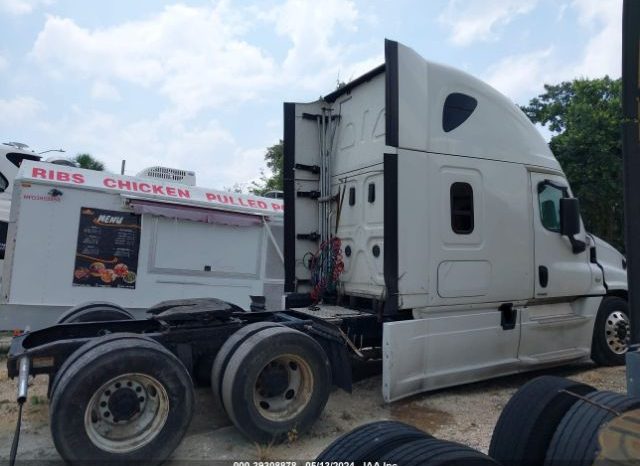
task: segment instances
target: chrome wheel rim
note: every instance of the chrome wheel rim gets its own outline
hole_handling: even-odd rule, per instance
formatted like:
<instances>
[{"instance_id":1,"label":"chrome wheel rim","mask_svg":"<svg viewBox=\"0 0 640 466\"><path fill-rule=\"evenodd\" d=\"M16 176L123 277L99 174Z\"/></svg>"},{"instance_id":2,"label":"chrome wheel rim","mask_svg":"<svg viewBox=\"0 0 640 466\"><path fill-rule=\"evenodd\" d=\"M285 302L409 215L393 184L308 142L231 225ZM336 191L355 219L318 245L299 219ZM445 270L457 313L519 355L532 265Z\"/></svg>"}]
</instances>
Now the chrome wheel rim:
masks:
<instances>
[{"instance_id":1,"label":"chrome wheel rim","mask_svg":"<svg viewBox=\"0 0 640 466\"><path fill-rule=\"evenodd\" d=\"M630 336L630 327L629 320L626 314L622 311L617 310L610 313L605 322L605 327L604 329L606 342L610 350L614 353L619 355L627 352Z\"/></svg>"},{"instance_id":2,"label":"chrome wheel rim","mask_svg":"<svg viewBox=\"0 0 640 466\"><path fill-rule=\"evenodd\" d=\"M137 373L129 373L113 378L101 386L94 394L90 400L85 411L85 431L94 445L102 450L113 453L126 453L137 450L152 441L160 432L166 423L169 412L169 400L166 390L159 381L148 375Z\"/></svg>"},{"instance_id":3,"label":"chrome wheel rim","mask_svg":"<svg viewBox=\"0 0 640 466\"><path fill-rule=\"evenodd\" d=\"M253 394L254 404L259 413L265 418L272 421L279 422L291 420L304 410L311 400L313 389L313 375L309 364L298 356L287 354L278 356L265 365L259 374L255 384Z\"/></svg>"}]
</instances>

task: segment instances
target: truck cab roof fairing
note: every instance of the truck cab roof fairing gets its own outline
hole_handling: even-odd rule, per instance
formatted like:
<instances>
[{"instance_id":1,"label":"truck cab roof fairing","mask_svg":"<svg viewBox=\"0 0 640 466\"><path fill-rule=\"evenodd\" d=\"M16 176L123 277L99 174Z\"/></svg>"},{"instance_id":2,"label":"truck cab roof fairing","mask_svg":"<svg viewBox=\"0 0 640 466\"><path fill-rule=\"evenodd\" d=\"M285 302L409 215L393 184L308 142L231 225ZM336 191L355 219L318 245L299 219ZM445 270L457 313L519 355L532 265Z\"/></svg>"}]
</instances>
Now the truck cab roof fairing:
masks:
<instances>
[{"instance_id":1,"label":"truck cab roof fairing","mask_svg":"<svg viewBox=\"0 0 640 466\"><path fill-rule=\"evenodd\" d=\"M489 85L466 73L447 66L425 60L413 50L394 41L385 40L386 119L386 144L390 146L427 152L466 156L537 166L560 171L560 166L540 134L530 121L514 103ZM450 132L445 132L442 127L442 116L447 96L453 93L463 93L477 100L477 107L465 122Z\"/></svg>"}]
</instances>

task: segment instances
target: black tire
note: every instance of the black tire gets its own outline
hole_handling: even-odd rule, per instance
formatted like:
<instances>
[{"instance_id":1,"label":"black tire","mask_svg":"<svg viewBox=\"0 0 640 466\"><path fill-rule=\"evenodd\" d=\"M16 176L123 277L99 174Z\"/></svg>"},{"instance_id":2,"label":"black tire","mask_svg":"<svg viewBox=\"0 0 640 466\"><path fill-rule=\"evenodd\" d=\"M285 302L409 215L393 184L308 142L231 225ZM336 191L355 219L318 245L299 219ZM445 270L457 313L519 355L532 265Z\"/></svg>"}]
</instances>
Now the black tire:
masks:
<instances>
[{"instance_id":1,"label":"black tire","mask_svg":"<svg viewBox=\"0 0 640 466\"><path fill-rule=\"evenodd\" d=\"M59 324L83 322L94 322L120 320L133 320L134 316L128 311L122 307L113 303L96 301L79 304L73 307L61 314L56 323Z\"/></svg>"},{"instance_id":2,"label":"black tire","mask_svg":"<svg viewBox=\"0 0 640 466\"><path fill-rule=\"evenodd\" d=\"M193 384L186 369L177 357L156 342L145 338L137 338L135 344L130 339L106 340L86 351L69 366L61 377L53 394L50 407L50 423L52 437L57 450L64 460L72 463L103 464L116 464L142 462L146 464L158 464L165 460L180 442L188 427L193 413L194 399ZM117 422L125 422L128 428L134 423L144 423L139 436L129 430L127 441L109 439L110 443L95 432L103 425L107 436L118 432L118 427L111 419ZM156 408L147 415L146 406ZM133 386L124 380L134 380ZM104 397L109 397L107 402L102 402ZM139 377L142 383L133 378Z\"/></svg>"},{"instance_id":3,"label":"black tire","mask_svg":"<svg viewBox=\"0 0 640 466\"><path fill-rule=\"evenodd\" d=\"M222 393L223 405L232 422L245 436L257 443L266 444L283 441L288 435L304 433L320 415L327 401L331 385L331 367L324 350L314 339L303 333L286 327L277 327L264 330L247 338L232 355L223 376Z\"/></svg>"},{"instance_id":4,"label":"black tire","mask_svg":"<svg viewBox=\"0 0 640 466\"><path fill-rule=\"evenodd\" d=\"M608 366L625 365L625 354L628 346L630 333L629 324L629 315L628 304L626 300L622 298L613 296L608 296L603 299L598 310L594 326L591 359L599 365ZM610 329L612 325L615 330Z\"/></svg>"},{"instance_id":5,"label":"black tire","mask_svg":"<svg viewBox=\"0 0 640 466\"><path fill-rule=\"evenodd\" d=\"M453 442L441 440L433 438L426 438L405 444L385 454L380 457L380 464L393 464L405 466L485 466L496 466L500 464L494 459L467 446Z\"/></svg>"},{"instance_id":6,"label":"black tire","mask_svg":"<svg viewBox=\"0 0 640 466\"><path fill-rule=\"evenodd\" d=\"M501 413L493 432L489 449L489 456L505 464L524 464L532 466L543 465L546 452L556 429L564 416L579 399L563 391L564 390L583 396L596 390L594 387L567 379L551 376L542 376L534 379L522 386L511 398Z\"/></svg>"},{"instance_id":7,"label":"black tire","mask_svg":"<svg viewBox=\"0 0 640 466\"><path fill-rule=\"evenodd\" d=\"M117 334L112 334L97 338L92 339L77 349L66 359L58 370L53 378L50 378L50 383L48 393L49 398L51 398L59 383L65 376L64 375L70 366L79 358L92 349L107 342L123 340L129 345L135 346L140 339L153 342L153 340L138 334L128 333L119 333Z\"/></svg>"},{"instance_id":8,"label":"black tire","mask_svg":"<svg viewBox=\"0 0 640 466\"><path fill-rule=\"evenodd\" d=\"M419 439L431 438L430 435L412 426L397 421L379 421L360 426L341 436L333 442L318 455L315 461L330 462L351 462L378 461L383 455L396 448Z\"/></svg>"},{"instance_id":9,"label":"black tire","mask_svg":"<svg viewBox=\"0 0 640 466\"><path fill-rule=\"evenodd\" d=\"M221 391L224 372L233 354L245 339L267 328L282 327L281 324L273 322L257 322L247 325L238 330L227 339L218 352L213 363L211 370L211 387L215 401L223 405L222 400Z\"/></svg>"},{"instance_id":10,"label":"black tire","mask_svg":"<svg viewBox=\"0 0 640 466\"><path fill-rule=\"evenodd\" d=\"M552 439L546 456L545 465L556 466L571 464L573 466L590 466L595 462L598 446L598 434L600 427L615 417L616 413L622 413L640 407L640 399L627 397L616 393L604 391L597 391L584 396L588 401L580 400L569 410L558 427Z\"/></svg>"}]
</instances>

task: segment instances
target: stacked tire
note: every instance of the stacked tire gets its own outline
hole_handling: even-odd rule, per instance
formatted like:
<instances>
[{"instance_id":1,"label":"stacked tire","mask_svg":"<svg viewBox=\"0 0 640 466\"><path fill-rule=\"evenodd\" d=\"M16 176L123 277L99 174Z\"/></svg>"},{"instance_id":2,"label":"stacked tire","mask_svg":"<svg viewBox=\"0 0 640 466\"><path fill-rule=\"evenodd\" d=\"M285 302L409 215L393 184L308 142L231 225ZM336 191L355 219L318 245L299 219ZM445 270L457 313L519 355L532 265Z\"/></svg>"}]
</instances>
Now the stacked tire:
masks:
<instances>
[{"instance_id":1,"label":"stacked tire","mask_svg":"<svg viewBox=\"0 0 640 466\"><path fill-rule=\"evenodd\" d=\"M405 466L415 466L428 465L439 466L498 465L493 459L469 447L457 443L437 439L424 432L404 423L393 421L379 421L361 426L340 437L331 444L316 458L316 462L346 462L358 465L366 464L395 464Z\"/></svg>"},{"instance_id":2,"label":"stacked tire","mask_svg":"<svg viewBox=\"0 0 640 466\"><path fill-rule=\"evenodd\" d=\"M259 322L244 326L230 337L218 352L211 371L211 385L215 399L220 402L232 422L246 437L260 444L270 444L293 438L307 430L320 415L328 399L331 385L331 367L327 356L322 346L307 334L274 322Z\"/></svg>"},{"instance_id":3,"label":"stacked tire","mask_svg":"<svg viewBox=\"0 0 640 466\"><path fill-rule=\"evenodd\" d=\"M567 465L586 466L594 464L598 451L598 434L603 425L622 413L640 407L640 399L605 391L598 391L591 386L559 377L544 376L535 379L521 387L506 405L499 418L493 434L488 454L502 464L526 464L532 466L554 466Z\"/></svg>"}]
</instances>

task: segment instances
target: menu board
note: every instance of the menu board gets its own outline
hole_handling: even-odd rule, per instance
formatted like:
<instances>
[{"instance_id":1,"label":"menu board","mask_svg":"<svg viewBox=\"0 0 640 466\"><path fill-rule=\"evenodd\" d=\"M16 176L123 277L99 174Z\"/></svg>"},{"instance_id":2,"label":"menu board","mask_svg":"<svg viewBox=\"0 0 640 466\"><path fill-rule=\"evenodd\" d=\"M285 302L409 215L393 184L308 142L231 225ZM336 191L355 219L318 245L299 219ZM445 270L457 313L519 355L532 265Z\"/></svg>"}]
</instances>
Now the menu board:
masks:
<instances>
[{"instance_id":1,"label":"menu board","mask_svg":"<svg viewBox=\"0 0 640 466\"><path fill-rule=\"evenodd\" d=\"M121 288L135 289L136 284L140 238L141 224L140 215L124 212L84 207L81 209L73 281L73 285L78 286Z\"/></svg>"}]
</instances>

